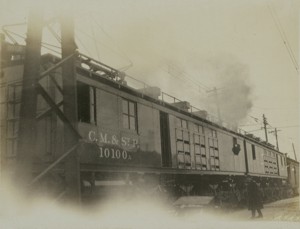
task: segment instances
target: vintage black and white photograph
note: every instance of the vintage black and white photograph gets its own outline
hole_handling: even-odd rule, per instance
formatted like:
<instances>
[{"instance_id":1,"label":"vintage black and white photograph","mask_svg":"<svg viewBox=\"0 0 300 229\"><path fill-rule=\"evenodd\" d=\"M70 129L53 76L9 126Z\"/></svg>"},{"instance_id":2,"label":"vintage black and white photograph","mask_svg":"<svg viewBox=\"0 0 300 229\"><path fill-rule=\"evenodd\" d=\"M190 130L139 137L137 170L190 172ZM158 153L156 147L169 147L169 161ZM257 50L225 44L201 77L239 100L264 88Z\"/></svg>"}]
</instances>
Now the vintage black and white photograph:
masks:
<instances>
[{"instance_id":1,"label":"vintage black and white photograph","mask_svg":"<svg viewBox=\"0 0 300 229\"><path fill-rule=\"evenodd\" d=\"M51 0L0 0L0 147L0 228L9 229L87 228L92 229L232 229L265 229L300 228L299 175L299 62L300 0L294 0Z\"/></svg>"}]
</instances>

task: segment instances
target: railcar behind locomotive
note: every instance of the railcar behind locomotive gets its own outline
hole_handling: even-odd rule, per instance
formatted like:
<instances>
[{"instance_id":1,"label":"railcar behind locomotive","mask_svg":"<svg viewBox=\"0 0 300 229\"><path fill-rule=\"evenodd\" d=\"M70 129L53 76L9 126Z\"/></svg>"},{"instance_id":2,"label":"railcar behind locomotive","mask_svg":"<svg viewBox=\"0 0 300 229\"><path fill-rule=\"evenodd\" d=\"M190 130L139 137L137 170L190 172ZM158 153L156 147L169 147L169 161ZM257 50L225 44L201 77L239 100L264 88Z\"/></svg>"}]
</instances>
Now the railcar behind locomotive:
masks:
<instances>
[{"instance_id":1,"label":"railcar behind locomotive","mask_svg":"<svg viewBox=\"0 0 300 229\"><path fill-rule=\"evenodd\" d=\"M243 193L246 177L251 176L259 182L265 194L265 199L280 198L288 195L287 170L287 157L270 145L262 142L250 135L243 134L217 123L208 120L205 111L192 111L190 104L184 101L179 101L172 103L167 102L162 98L160 88L150 87L135 89L129 85L129 78L122 73L87 56L78 54L76 68L78 119L77 126L81 139L78 147L82 190L82 198L89 198L94 195L104 195L105 190L116 190L123 187L147 187L147 192L167 191L175 195L200 195L210 193L216 195L224 202L232 198L239 202L243 201ZM23 49L19 47L20 51L7 53L7 57L3 63L1 89L3 102L1 103L3 115L1 133L7 138L2 140L2 152L6 152L2 157L2 167L7 166L14 161L17 154L16 150L22 74L23 68ZM39 157L46 163L51 163L63 154L63 123L50 111L46 103L39 96L38 101L38 132L37 137ZM56 104L60 104L62 100L61 87L62 83L61 72L58 68L55 73L51 74L40 82L42 86ZM41 68L48 69L60 61L58 57L48 54L43 56ZM63 179L63 169L60 174L58 179Z\"/></svg>"}]
</instances>

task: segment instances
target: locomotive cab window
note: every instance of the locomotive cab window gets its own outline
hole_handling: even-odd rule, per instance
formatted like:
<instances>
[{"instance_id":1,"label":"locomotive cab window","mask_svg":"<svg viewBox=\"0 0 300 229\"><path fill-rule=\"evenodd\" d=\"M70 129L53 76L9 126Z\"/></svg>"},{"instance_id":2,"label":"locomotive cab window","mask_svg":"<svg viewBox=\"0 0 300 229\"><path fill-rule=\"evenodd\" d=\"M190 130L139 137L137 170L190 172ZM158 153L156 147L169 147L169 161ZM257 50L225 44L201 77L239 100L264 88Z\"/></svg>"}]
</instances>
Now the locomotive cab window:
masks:
<instances>
[{"instance_id":1,"label":"locomotive cab window","mask_svg":"<svg viewBox=\"0 0 300 229\"><path fill-rule=\"evenodd\" d=\"M185 129L188 129L188 126L187 121L180 118L178 118L177 117L176 122L177 127Z\"/></svg>"},{"instance_id":2,"label":"locomotive cab window","mask_svg":"<svg viewBox=\"0 0 300 229\"><path fill-rule=\"evenodd\" d=\"M123 128L133 130L137 130L137 114L136 103L129 100L123 98L122 101L122 114L123 124Z\"/></svg>"},{"instance_id":3,"label":"locomotive cab window","mask_svg":"<svg viewBox=\"0 0 300 229\"><path fill-rule=\"evenodd\" d=\"M96 124L96 91L94 87L90 87L89 85L79 82L77 82L77 95L78 115L78 121L80 122L91 123Z\"/></svg>"},{"instance_id":4,"label":"locomotive cab window","mask_svg":"<svg viewBox=\"0 0 300 229\"><path fill-rule=\"evenodd\" d=\"M194 132L197 133L204 135L202 134L204 134L204 130L202 125L195 124L193 125L194 127Z\"/></svg>"}]
</instances>

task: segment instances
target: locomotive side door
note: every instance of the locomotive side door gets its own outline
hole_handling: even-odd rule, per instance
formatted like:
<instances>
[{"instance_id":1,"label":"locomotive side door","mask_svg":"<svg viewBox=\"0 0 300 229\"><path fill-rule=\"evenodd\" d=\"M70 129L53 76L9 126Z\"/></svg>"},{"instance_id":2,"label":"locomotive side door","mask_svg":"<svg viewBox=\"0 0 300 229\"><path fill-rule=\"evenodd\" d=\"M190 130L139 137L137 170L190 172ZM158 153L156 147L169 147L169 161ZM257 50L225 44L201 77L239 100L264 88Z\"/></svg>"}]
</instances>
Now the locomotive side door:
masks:
<instances>
[{"instance_id":1,"label":"locomotive side door","mask_svg":"<svg viewBox=\"0 0 300 229\"><path fill-rule=\"evenodd\" d=\"M172 166L171 155L171 150L170 135L169 120L169 116L167 113L160 111L160 126L161 138L162 164L163 167L170 167Z\"/></svg>"}]
</instances>

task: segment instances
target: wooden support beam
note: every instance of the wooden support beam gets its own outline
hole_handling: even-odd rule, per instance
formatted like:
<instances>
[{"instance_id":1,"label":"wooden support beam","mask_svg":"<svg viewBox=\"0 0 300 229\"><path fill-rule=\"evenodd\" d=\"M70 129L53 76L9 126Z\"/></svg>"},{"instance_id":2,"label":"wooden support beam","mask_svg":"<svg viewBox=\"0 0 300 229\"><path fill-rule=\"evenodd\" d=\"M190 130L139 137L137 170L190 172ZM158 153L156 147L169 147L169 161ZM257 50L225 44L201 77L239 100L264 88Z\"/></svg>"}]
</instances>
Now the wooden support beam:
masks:
<instances>
[{"instance_id":1,"label":"wooden support beam","mask_svg":"<svg viewBox=\"0 0 300 229\"><path fill-rule=\"evenodd\" d=\"M73 15L69 7L63 10L60 17L62 44L62 60L72 55L74 56L66 60L62 65L63 94L63 110L64 114L74 128L70 130L68 122L64 125L64 147L65 151L74 145L78 143L78 138L73 134L73 129L77 130L78 117L77 110L77 88L76 75L75 60L76 46L74 36L74 26ZM66 189L66 198L71 201L80 203L81 197L80 174L80 169L78 152L76 149L68 158L65 164L66 171L65 176L67 188Z\"/></svg>"},{"instance_id":2,"label":"wooden support beam","mask_svg":"<svg viewBox=\"0 0 300 229\"><path fill-rule=\"evenodd\" d=\"M23 78L20 112L19 137L17 151L17 160L18 164L16 170L16 183L22 187L26 187L31 179L32 162L36 149L36 122L37 100L37 95L35 85L40 73L41 46L43 22L43 15L41 7L37 3L36 7L31 10L29 17L26 43L24 67Z\"/></svg>"}]
</instances>

